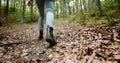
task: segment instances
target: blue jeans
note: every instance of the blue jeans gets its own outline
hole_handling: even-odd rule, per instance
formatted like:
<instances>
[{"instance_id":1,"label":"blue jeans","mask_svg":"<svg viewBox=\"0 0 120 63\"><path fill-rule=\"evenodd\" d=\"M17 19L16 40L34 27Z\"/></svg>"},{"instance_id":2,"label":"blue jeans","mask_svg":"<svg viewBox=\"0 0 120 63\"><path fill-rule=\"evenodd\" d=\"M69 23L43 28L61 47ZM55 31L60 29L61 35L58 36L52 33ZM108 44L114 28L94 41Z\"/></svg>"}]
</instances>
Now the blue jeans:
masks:
<instances>
[{"instance_id":1,"label":"blue jeans","mask_svg":"<svg viewBox=\"0 0 120 63\"><path fill-rule=\"evenodd\" d=\"M36 0L37 5L40 15L38 22L39 26L39 30L43 30L44 26L44 21L43 23L45 16L46 18L46 28L48 26L53 28L54 20L54 1L52 0Z\"/></svg>"}]
</instances>

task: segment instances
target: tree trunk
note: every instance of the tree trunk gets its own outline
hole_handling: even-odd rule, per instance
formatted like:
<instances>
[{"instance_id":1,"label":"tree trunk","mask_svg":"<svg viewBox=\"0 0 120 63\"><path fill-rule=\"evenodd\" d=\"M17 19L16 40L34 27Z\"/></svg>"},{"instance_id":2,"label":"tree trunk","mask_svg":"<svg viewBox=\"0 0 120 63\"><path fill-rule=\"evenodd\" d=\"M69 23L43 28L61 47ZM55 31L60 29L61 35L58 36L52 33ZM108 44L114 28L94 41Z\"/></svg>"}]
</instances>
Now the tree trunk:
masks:
<instances>
[{"instance_id":1,"label":"tree trunk","mask_svg":"<svg viewBox=\"0 0 120 63\"><path fill-rule=\"evenodd\" d=\"M60 14L63 14L63 5L61 0L60 3Z\"/></svg>"},{"instance_id":2,"label":"tree trunk","mask_svg":"<svg viewBox=\"0 0 120 63\"><path fill-rule=\"evenodd\" d=\"M100 14L100 16L104 15L101 13L103 13L101 7L101 1L99 0L97 0L97 4Z\"/></svg>"},{"instance_id":3,"label":"tree trunk","mask_svg":"<svg viewBox=\"0 0 120 63\"><path fill-rule=\"evenodd\" d=\"M22 12L21 19L21 23L23 23L25 18L25 4L26 0L23 0Z\"/></svg>"},{"instance_id":4,"label":"tree trunk","mask_svg":"<svg viewBox=\"0 0 120 63\"><path fill-rule=\"evenodd\" d=\"M78 0L75 0L75 2L76 12L77 14L79 10L77 9L79 8L78 5L79 4Z\"/></svg>"},{"instance_id":5,"label":"tree trunk","mask_svg":"<svg viewBox=\"0 0 120 63\"><path fill-rule=\"evenodd\" d=\"M68 0L68 4L67 2L68 6L68 12L70 16L72 14L71 10L71 6L69 4L70 0Z\"/></svg>"},{"instance_id":6,"label":"tree trunk","mask_svg":"<svg viewBox=\"0 0 120 63\"><path fill-rule=\"evenodd\" d=\"M63 0L63 18L65 16L66 12L66 2L67 1Z\"/></svg>"},{"instance_id":7,"label":"tree trunk","mask_svg":"<svg viewBox=\"0 0 120 63\"><path fill-rule=\"evenodd\" d=\"M73 3L72 13L75 14L76 10L75 12L75 0Z\"/></svg>"},{"instance_id":8,"label":"tree trunk","mask_svg":"<svg viewBox=\"0 0 120 63\"><path fill-rule=\"evenodd\" d=\"M33 1L35 0L32 0L31 9L31 21L33 21Z\"/></svg>"},{"instance_id":9,"label":"tree trunk","mask_svg":"<svg viewBox=\"0 0 120 63\"><path fill-rule=\"evenodd\" d=\"M1 13L1 0L0 1L0 15Z\"/></svg>"},{"instance_id":10,"label":"tree trunk","mask_svg":"<svg viewBox=\"0 0 120 63\"><path fill-rule=\"evenodd\" d=\"M80 7L81 13L83 13L82 6L82 1L80 0Z\"/></svg>"},{"instance_id":11,"label":"tree trunk","mask_svg":"<svg viewBox=\"0 0 120 63\"><path fill-rule=\"evenodd\" d=\"M91 11L92 9L92 0L88 0L88 10Z\"/></svg>"},{"instance_id":12,"label":"tree trunk","mask_svg":"<svg viewBox=\"0 0 120 63\"><path fill-rule=\"evenodd\" d=\"M14 2L12 1L14 0L9 0L9 7L11 8L12 7Z\"/></svg>"},{"instance_id":13,"label":"tree trunk","mask_svg":"<svg viewBox=\"0 0 120 63\"><path fill-rule=\"evenodd\" d=\"M88 9L90 12L94 10L94 4L96 0L88 0Z\"/></svg>"},{"instance_id":14,"label":"tree trunk","mask_svg":"<svg viewBox=\"0 0 120 63\"><path fill-rule=\"evenodd\" d=\"M14 0L14 10L16 6L16 0Z\"/></svg>"},{"instance_id":15,"label":"tree trunk","mask_svg":"<svg viewBox=\"0 0 120 63\"><path fill-rule=\"evenodd\" d=\"M87 10L87 5L86 7L87 3L86 5L86 0L83 0L84 11Z\"/></svg>"},{"instance_id":16,"label":"tree trunk","mask_svg":"<svg viewBox=\"0 0 120 63\"><path fill-rule=\"evenodd\" d=\"M7 0L6 3L5 11L5 15L8 15L9 7L9 0Z\"/></svg>"}]
</instances>

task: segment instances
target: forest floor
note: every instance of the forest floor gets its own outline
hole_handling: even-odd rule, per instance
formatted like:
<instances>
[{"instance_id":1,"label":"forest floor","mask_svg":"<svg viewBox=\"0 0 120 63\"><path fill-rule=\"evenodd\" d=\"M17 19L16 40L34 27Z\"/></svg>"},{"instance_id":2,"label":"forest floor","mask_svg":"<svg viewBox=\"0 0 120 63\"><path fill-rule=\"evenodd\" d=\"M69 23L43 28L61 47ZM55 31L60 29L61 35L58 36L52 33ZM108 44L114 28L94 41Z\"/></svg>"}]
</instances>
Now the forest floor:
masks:
<instances>
[{"instance_id":1,"label":"forest floor","mask_svg":"<svg viewBox=\"0 0 120 63\"><path fill-rule=\"evenodd\" d=\"M45 41L46 35L46 31L44 33L44 39L40 41L38 39L38 31L37 24L26 26L16 27L11 29L5 30L7 29L0 29L0 63L120 63L120 36L117 31L111 27L95 27L90 26L88 27L79 25L81 24L76 24L56 23L54 27L55 27L54 33L56 41L57 41L57 45L52 48L46 48L50 45ZM43 29L45 30L47 29Z\"/></svg>"}]
</instances>

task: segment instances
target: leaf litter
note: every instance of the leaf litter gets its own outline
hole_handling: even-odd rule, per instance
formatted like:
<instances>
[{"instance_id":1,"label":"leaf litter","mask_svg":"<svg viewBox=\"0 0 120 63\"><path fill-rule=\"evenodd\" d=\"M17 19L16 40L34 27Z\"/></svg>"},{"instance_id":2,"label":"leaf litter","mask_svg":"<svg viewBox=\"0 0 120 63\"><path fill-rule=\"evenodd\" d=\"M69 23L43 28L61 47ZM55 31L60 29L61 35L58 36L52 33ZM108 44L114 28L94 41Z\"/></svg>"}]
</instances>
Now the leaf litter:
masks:
<instances>
[{"instance_id":1,"label":"leaf litter","mask_svg":"<svg viewBox=\"0 0 120 63\"><path fill-rule=\"evenodd\" d=\"M119 63L120 61L120 40L118 32L114 28L110 27L82 27L81 25L77 24L57 24L59 25L55 25L55 30L54 32L55 38L57 41L57 45L52 48L47 49L49 48L46 47L50 45L45 41L45 36L46 30L44 33L44 39L40 41L38 39L38 31L36 26L26 27L22 29L17 29L13 31L8 32L9 30L5 32L0 34L0 62L6 63L4 62L21 63L97 63L95 62L102 63L102 62L109 63Z\"/></svg>"}]
</instances>

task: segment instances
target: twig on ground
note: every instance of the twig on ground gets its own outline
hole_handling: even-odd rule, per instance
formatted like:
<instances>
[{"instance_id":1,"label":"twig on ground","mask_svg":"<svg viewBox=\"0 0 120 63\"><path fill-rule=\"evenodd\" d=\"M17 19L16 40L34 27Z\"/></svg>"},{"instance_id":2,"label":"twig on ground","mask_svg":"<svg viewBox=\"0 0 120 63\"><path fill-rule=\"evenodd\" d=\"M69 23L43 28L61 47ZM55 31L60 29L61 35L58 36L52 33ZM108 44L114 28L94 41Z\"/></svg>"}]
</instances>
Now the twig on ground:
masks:
<instances>
[{"instance_id":1,"label":"twig on ground","mask_svg":"<svg viewBox=\"0 0 120 63\"><path fill-rule=\"evenodd\" d=\"M9 43L5 44L0 44L0 47L5 46L10 46L14 44L19 45L17 44L22 44L20 43Z\"/></svg>"},{"instance_id":2,"label":"twig on ground","mask_svg":"<svg viewBox=\"0 0 120 63\"><path fill-rule=\"evenodd\" d=\"M106 61L106 56L103 54L99 52L96 52L96 56L104 58Z\"/></svg>"},{"instance_id":3,"label":"twig on ground","mask_svg":"<svg viewBox=\"0 0 120 63\"><path fill-rule=\"evenodd\" d=\"M94 51L93 53L89 58L87 63L91 63L96 55L96 53Z\"/></svg>"}]
</instances>

